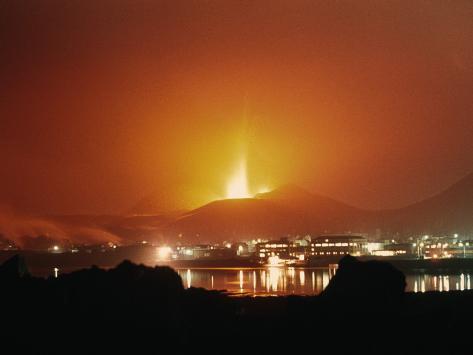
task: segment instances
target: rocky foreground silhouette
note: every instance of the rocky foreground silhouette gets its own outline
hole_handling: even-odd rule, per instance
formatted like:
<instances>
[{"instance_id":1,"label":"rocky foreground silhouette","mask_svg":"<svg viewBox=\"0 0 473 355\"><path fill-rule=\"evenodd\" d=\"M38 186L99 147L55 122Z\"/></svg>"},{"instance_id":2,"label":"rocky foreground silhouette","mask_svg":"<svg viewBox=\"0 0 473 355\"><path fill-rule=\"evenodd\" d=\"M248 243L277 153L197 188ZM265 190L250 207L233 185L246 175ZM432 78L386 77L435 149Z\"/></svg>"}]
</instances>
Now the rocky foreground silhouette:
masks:
<instances>
[{"instance_id":1,"label":"rocky foreground silhouette","mask_svg":"<svg viewBox=\"0 0 473 355\"><path fill-rule=\"evenodd\" d=\"M433 292L422 294L405 293L405 279L403 274L389 264L382 262L362 262L350 256L341 259L337 273L321 295L309 297L304 296L241 298L228 297L225 293L193 288L185 289L178 274L169 267L149 267L124 261L114 268L107 270L94 267L46 279L31 276L23 258L17 255L0 266L0 286L1 322L0 345L6 354L187 354L191 353L218 354L236 353L243 354L284 353L339 354L356 353L367 354L472 353L469 341L473 320L473 293L469 291L441 293Z\"/></svg>"}]
</instances>

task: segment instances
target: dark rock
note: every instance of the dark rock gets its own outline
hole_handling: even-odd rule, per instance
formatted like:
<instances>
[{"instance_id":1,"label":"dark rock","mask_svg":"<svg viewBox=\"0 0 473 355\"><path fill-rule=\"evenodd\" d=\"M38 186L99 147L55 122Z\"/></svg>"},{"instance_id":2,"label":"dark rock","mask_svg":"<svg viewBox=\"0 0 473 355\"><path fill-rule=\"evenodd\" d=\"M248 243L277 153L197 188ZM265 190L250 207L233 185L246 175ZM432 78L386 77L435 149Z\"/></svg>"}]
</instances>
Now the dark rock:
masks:
<instances>
[{"instance_id":1,"label":"dark rock","mask_svg":"<svg viewBox=\"0 0 473 355\"><path fill-rule=\"evenodd\" d=\"M30 276L25 260L23 256L17 254L12 257L4 262L0 267L0 279L8 279L12 280Z\"/></svg>"},{"instance_id":2,"label":"dark rock","mask_svg":"<svg viewBox=\"0 0 473 355\"><path fill-rule=\"evenodd\" d=\"M340 305L353 311L364 309L368 310L378 307L388 310L400 305L406 285L405 277L403 273L387 262L377 261L371 261L361 262L352 256L348 255L340 260L338 269L335 276L331 280L329 284L323 292L322 297Z\"/></svg>"}]
</instances>

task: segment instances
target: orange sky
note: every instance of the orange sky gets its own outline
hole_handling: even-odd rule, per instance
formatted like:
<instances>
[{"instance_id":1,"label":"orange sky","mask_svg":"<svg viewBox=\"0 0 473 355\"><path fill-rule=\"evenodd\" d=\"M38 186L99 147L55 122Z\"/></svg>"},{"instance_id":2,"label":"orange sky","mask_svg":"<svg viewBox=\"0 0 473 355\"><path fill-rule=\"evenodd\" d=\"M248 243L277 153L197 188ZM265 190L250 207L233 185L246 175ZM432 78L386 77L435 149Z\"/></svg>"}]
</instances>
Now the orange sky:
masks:
<instances>
[{"instance_id":1,"label":"orange sky","mask_svg":"<svg viewBox=\"0 0 473 355\"><path fill-rule=\"evenodd\" d=\"M182 190L191 202L224 196L230 173L235 170L242 150L247 150L249 184L254 189L263 184L272 187L289 182L361 207L376 208L400 206L434 193L473 170L473 4L468 1L443 2L311 1L67 1L11 1L2 1L0 16L0 204L35 213L102 213L125 211L149 193L182 196Z\"/></svg>"}]
</instances>

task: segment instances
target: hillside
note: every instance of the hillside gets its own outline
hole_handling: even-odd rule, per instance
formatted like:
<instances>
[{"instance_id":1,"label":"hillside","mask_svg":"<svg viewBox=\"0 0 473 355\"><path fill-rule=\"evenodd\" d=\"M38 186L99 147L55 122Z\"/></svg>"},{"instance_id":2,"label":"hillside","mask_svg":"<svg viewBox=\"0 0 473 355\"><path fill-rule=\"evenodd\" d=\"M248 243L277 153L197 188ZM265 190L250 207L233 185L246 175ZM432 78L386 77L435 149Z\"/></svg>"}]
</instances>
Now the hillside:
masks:
<instances>
[{"instance_id":1,"label":"hillside","mask_svg":"<svg viewBox=\"0 0 473 355\"><path fill-rule=\"evenodd\" d=\"M454 233L469 234L473 233L473 173L465 177L445 190L429 198L400 209L378 212L378 218L379 224L383 229L396 230L402 233Z\"/></svg>"},{"instance_id":2,"label":"hillside","mask_svg":"<svg viewBox=\"0 0 473 355\"><path fill-rule=\"evenodd\" d=\"M355 224L359 225L362 219L363 211L323 196L314 195L295 186L285 186L267 193L257 195L255 199L249 199L220 200L209 203L184 215L166 227L166 234L171 233L176 235L183 234L184 239L207 241L216 241L246 239L261 237L275 238L290 235L314 234L328 232L344 232L350 230Z\"/></svg>"}]
</instances>

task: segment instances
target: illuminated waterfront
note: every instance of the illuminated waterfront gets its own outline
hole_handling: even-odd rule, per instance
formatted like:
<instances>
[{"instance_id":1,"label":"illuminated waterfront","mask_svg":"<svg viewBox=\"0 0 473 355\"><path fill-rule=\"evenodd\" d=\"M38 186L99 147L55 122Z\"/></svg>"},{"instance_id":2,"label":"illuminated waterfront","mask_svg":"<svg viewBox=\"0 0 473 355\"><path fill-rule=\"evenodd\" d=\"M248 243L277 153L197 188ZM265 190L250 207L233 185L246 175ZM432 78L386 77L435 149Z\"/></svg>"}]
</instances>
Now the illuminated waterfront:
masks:
<instances>
[{"instance_id":1,"label":"illuminated waterfront","mask_svg":"<svg viewBox=\"0 0 473 355\"><path fill-rule=\"evenodd\" d=\"M286 268L270 267L257 269L246 268L240 269L236 268L190 269L177 269L185 287L201 287L216 290L226 290L230 293L238 295L246 294L259 296L274 295L315 295L320 293L328 284L333 274L333 270L318 268ZM406 291L411 292L442 291L465 290L471 289L471 274L445 275L413 274L407 274L406 279L407 284Z\"/></svg>"}]
</instances>

